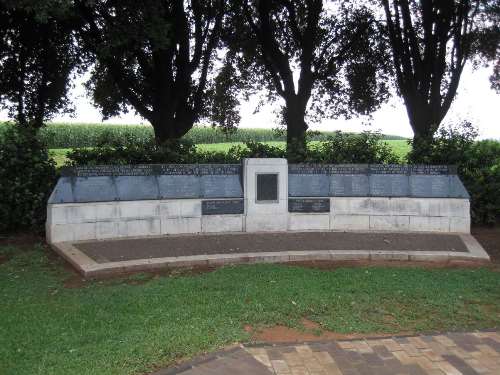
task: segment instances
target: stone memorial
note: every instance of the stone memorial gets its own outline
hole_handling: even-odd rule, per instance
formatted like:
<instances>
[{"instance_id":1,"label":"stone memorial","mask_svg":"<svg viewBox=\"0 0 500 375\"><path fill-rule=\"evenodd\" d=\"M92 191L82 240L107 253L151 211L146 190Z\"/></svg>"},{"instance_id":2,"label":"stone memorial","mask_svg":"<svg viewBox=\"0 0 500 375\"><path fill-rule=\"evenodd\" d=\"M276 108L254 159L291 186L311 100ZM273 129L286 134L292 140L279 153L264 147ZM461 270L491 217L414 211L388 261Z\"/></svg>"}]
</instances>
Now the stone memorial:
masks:
<instances>
[{"instance_id":1,"label":"stone memorial","mask_svg":"<svg viewBox=\"0 0 500 375\"><path fill-rule=\"evenodd\" d=\"M58 242L203 232L258 232L263 231L352 230L367 231L374 230L470 233L469 196L458 175L455 167L422 165L370 165L288 164L285 159L245 159L242 164L226 164L180 165L176 164L119 166L89 166L64 169L48 203L47 212L47 237L50 242Z\"/></svg>"}]
</instances>

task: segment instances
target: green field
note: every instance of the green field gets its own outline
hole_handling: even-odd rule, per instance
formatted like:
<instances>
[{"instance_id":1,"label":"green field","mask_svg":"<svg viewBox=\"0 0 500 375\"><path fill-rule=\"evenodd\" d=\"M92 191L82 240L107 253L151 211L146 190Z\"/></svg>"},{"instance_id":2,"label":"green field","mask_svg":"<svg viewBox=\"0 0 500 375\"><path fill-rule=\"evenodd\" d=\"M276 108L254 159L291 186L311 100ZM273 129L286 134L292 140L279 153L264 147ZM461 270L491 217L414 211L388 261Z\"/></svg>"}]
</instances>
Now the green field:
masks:
<instances>
[{"instance_id":1,"label":"green field","mask_svg":"<svg viewBox=\"0 0 500 375\"><path fill-rule=\"evenodd\" d=\"M100 143L121 142L128 140L142 142L153 139L153 128L148 125L121 125L99 124L82 124L50 123L40 130L40 137L49 149L89 147L94 147ZM258 142L285 141L286 136L271 129L253 128L241 128L229 134L225 134L217 128L196 126L188 132L184 138L196 144L208 144L234 142L246 142L251 141ZM336 133L333 132L320 132L310 136L310 140L323 141ZM392 135L384 135L384 139L391 140L404 140L405 138ZM0 121L0 136L8 125Z\"/></svg>"},{"instance_id":2,"label":"green field","mask_svg":"<svg viewBox=\"0 0 500 375\"><path fill-rule=\"evenodd\" d=\"M334 270L322 270L280 265L258 265L227 267L201 275L173 274L157 277L140 274L124 279L83 283L63 266L63 261L48 256L47 250L40 247L28 248L0 247L0 374L11 375L45 374L50 375L113 375L142 374L180 359L250 339L244 325L263 327L279 324L299 328L303 317L318 323L324 329L345 333L366 332L374 333L493 328L500 326L500 278L497 271L482 269L365 268L341 268Z\"/></svg>"},{"instance_id":3,"label":"green field","mask_svg":"<svg viewBox=\"0 0 500 375\"><path fill-rule=\"evenodd\" d=\"M385 140L386 143L389 144L396 154L402 159L406 156L410 149L410 147L406 140ZM232 146L241 145L245 144L241 142L229 142L227 143L199 144L197 146L200 150L207 151L225 151L229 150ZM63 166L67 160L66 155L71 149L67 148L61 149L51 149L50 154L56 162L58 167ZM264 143L279 147L285 148L285 142L279 141L271 141L269 142L262 142Z\"/></svg>"}]
</instances>

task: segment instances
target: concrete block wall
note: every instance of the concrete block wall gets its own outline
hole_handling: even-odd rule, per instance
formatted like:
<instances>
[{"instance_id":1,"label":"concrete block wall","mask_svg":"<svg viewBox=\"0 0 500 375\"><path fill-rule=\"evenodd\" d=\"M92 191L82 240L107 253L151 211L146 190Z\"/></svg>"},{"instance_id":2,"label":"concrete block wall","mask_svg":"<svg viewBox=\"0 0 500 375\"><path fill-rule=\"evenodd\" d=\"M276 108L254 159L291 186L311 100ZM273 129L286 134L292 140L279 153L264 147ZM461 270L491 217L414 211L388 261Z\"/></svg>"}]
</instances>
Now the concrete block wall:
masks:
<instances>
[{"instance_id":1,"label":"concrete block wall","mask_svg":"<svg viewBox=\"0 0 500 375\"><path fill-rule=\"evenodd\" d=\"M202 232L201 200L193 199L180 200L135 201L117 202L66 204L56 204L48 205L47 212L47 236L49 242L59 242L85 240L89 240L145 236L157 236L167 234L192 233Z\"/></svg>"},{"instance_id":2,"label":"concrete block wall","mask_svg":"<svg viewBox=\"0 0 500 375\"><path fill-rule=\"evenodd\" d=\"M378 230L422 232L447 232L470 233L470 202L466 199L438 198L383 198L379 197L347 198L331 198L330 230Z\"/></svg>"}]
</instances>

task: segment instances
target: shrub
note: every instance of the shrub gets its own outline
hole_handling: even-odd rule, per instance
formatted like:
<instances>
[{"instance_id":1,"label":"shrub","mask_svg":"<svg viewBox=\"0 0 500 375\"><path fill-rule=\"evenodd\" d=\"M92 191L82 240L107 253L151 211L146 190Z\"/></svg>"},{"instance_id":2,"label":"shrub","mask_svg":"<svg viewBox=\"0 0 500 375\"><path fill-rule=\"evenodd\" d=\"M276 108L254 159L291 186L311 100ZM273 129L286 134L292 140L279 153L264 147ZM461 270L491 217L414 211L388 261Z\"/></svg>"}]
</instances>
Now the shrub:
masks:
<instances>
[{"instance_id":1,"label":"shrub","mask_svg":"<svg viewBox=\"0 0 500 375\"><path fill-rule=\"evenodd\" d=\"M47 150L32 131L14 126L10 126L4 132L0 140L0 232L16 231L24 229L41 229L46 219L46 204L56 180L55 162L49 158Z\"/></svg>"},{"instance_id":2,"label":"shrub","mask_svg":"<svg viewBox=\"0 0 500 375\"><path fill-rule=\"evenodd\" d=\"M387 143L382 142L383 135L377 132L364 132L360 134L353 134L337 131L334 136L329 138L326 142L320 144L308 151L310 161L315 161L324 163L347 164L345 163L370 164L396 164L400 162L398 157Z\"/></svg>"},{"instance_id":3,"label":"shrub","mask_svg":"<svg viewBox=\"0 0 500 375\"><path fill-rule=\"evenodd\" d=\"M471 196L471 207L473 223L493 224L500 219L500 141L475 141L477 130L468 122L463 122L457 126L441 128L428 147L428 153L424 156L418 156L410 151L408 157L409 163L445 164L457 166L460 177Z\"/></svg>"}]
</instances>

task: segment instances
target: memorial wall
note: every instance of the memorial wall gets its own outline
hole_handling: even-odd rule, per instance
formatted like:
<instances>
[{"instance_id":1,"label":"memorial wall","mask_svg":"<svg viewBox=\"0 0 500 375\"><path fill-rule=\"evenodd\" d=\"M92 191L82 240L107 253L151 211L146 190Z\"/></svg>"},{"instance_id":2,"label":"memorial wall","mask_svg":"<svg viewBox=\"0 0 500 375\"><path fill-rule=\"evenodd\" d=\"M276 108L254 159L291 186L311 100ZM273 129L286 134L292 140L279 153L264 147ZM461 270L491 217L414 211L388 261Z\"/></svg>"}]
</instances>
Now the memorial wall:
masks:
<instances>
[{"instance_id":1,"label":"memorial wall","mask_svg":"<svg viewBox=\"0 0 500 375\"><path fill-rule=\"evenodd\" d=\"M286 159L245 159L242 164L214 165L152 165L80 167L64 169L48 203L47 236L50 242L56 242L208 232L339 230L366 231L374 230L405 231L470 232L469 196L458 176L455 167L418 165L351 165L287 164Z\"/></svg>"}]
</instances>

